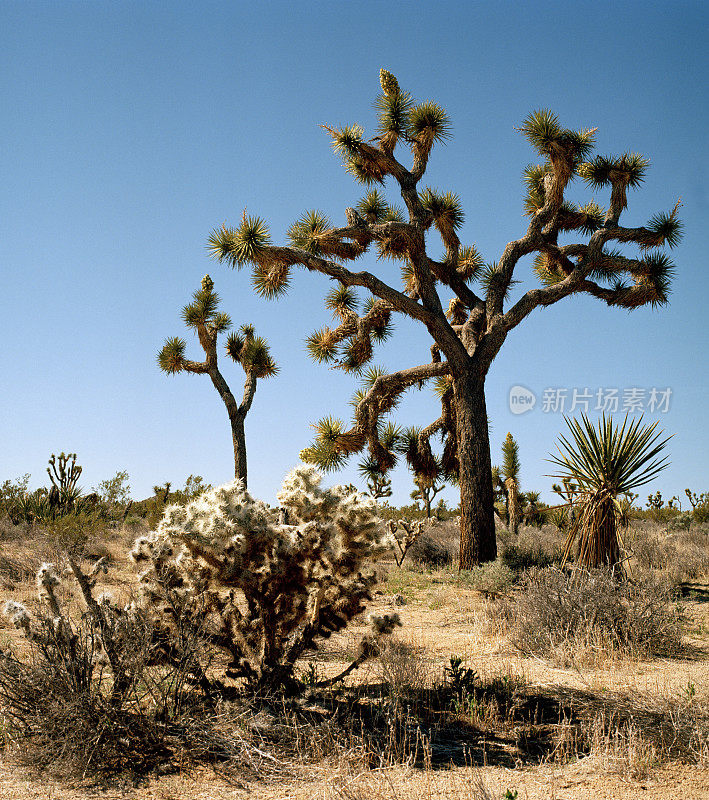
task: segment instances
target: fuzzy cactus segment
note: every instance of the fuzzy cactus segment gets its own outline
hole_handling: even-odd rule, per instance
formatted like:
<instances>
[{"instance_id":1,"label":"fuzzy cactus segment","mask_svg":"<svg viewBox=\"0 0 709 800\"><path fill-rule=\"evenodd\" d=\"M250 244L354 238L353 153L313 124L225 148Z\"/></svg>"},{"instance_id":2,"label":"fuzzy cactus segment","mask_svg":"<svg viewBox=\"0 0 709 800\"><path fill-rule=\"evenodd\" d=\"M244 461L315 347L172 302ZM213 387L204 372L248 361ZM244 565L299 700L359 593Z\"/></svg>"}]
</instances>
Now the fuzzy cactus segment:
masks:
<instances>
[{"instance_id":1,"label":"fuzzy cactus segment","mask_svg":"<svg viewBox=\"0 0 709 800\"><path fill-rule=\"evenodd\" d=\"M282 509L273 508L251 497L238 480L208 491L185 506L169 506L155 532L137 541L132 555L136 562L148 563L141 575L142 607L166 633L174 632L179 621L191 620L205 642L222 650L229 658L226 677L246 679L247 683L262 691L291 686L294 663L305 651L316 648L316 641L339 630L364 609L377 578L371 564L390 550L391 536L378 519L374 500L340 486L322 489L320 474L311 466L301 466L288 473L278 497Z\"/></svg>"}]
</instances>

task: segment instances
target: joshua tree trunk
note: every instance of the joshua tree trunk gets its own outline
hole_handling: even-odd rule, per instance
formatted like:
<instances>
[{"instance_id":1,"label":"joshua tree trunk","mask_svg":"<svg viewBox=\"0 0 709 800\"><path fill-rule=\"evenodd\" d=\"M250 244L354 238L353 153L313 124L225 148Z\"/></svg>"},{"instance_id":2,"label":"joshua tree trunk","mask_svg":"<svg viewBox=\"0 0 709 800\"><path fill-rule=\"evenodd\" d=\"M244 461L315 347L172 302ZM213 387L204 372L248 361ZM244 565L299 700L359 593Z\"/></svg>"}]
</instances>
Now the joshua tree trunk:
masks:
<instances>
[{"instance_id":1,"label":"joshua tree trunk","mask_svg":"<svg viewBox=\"0 0 709 800\"><path fill-rule=\"evenodd\" d=\"M520 501L517 482L512 478L508 478L505 482L507 492L508 504L508 529L510 533L517 534L519 527L521 515L520 505Z\"/></svg>"},{"instance_id":2,"label":"joshua tree trunk","mask_svg":"<svg viewBox=\"0 0 709 800\"><path fill-rule=\"evenodd\" d=\"M226 382L217 368L214 367L208 371L213 384L219 393L226 407L231 426L234 454L235 478L242 480L245 488L247 487L247 459L245 435L245 418L251 406L256 388L256 378L248 372L244 390L244 394L241 404L237 403Z\"/></svg>"},{"instance_id":3,"label":"joshua tree trunk","mask_svg":"<svg viewBox=\"0 0 709 800\"><path fill-rule=\"evenodd\" d=\"M459 378L453 381L454 390L458 441L459 477L461 500L461 528L460 569L469 569L481 563L494 560L497 555L487 413L484 392L484 379Z\"/></svg>"}]
</instances>

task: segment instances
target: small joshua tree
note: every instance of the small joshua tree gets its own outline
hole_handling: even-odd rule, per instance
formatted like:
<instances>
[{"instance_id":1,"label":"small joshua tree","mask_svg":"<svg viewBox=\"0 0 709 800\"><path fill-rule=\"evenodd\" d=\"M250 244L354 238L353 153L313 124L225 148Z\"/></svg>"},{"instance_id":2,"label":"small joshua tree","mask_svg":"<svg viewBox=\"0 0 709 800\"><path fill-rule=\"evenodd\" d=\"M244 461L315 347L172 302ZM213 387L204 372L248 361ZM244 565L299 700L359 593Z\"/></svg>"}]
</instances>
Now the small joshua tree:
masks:
<instances>
[{"instance_id":1,"label":"small joshua tree","mask_svg":"<svg viewBox=\"0 0 709 800\"><path fill-rule=\"evenodd\" d=\"M359 124L325 129L350 175L370 188L354 206L345 210L346 224L337 227L322 211L308 210L289 228L287 246L273 244L265 220L244 214L238 226L215 229L208 242L214 257L236 268L251 264L256 292L270 299L285 292L296 265L340 283L324 300L337 318L336 325L314 332L307 342L315 360L357 373L372 359L375 345L390 334L392 317L399 313L425 328L433 340L430 359L423 352L413 365L378 375L356 404L351 426L335 420L322 421L322 435L307 455L322 468L335 468L346 458L367 448L384 472L394 467L397 454L383 443L381 418L391 411L409 388L436 381L441 401L441 416L421 431L413 471L422 474L431 458L431 437L442 435L445 440L441 461L447 478L457 479L461 497L461 569L496 558L496 546L485 381L492 364L510 333L534 312L576 294L587 294L611 306L629 309L666 304L674 266L659 248L675 246L680 240L679 203L668 213L656 214L643 228L620 225L630 191L642 184L649 162L642 155L593 156L595 129L568 130L550 110L531 112L520 127L541 162L525 169L527 230L506 245L496 262L486 264L474 246L464 246L457 235L465 218L459 196L422 184L434 146L445 142L451 136L451 122L444 109L433 101L416 102L391 73L381 69L377 136L368 140ZM401 281L384 280L371 272L345 266L373 251L380 261L392 259L401 267ZM608 189L609 203L606 210L592 200L582 206L564 199L566 188L578 176L594 191ZM531 255L538 282L511 300L518 264ZM391 179L406 208L391 205L378 187ZM442 258L431 257L428 233L436 230L445 252ZM407 165L394 154L398 144L404 146Z\"/></svg>"},{"instance_id":2,"label":"small joshua tree","mask_svg":"<svg viewBox=\"0 0 709 800\"><path fill-rule=\"evenodd\" d=\"M146 567L141 575L142 597L138 604L169 640L177 620L193 622L197 634L227 657L226 677L244 680L258 694L294 689L293 669L296 661L362 611L378 578L367 565L391 550L393 542L378 520L374 499L339 486L322 490L320 475L311 467L299 467L287 475L278 498L290 524L279 524L279 511L249 496L239 480L208 491L187 505L168 507L156 531L137 540L131 556ZM363 640L359 654L343 673L323 683L329 684L343 677L376 652L378 636L391 632L398 617L371 617L374 632Z\"/></svg>"},{"instance_id":3,"label":"small joshua tree","mask_svg":"<svg viewBox=\"0 0 709 800\"><path fill-rule=\"evenodd\" d=\"M186 342L178 337L168 338L158 355L158 363L161 369L168 374L187 372L195 374L208 374L226 407L231 427L234 453L235 477L247 484L247 462L244 423L254 398L258 379L274 376L279 370L270 355L266 341L260 337L255 337L253 326L243 325L238 333L231 333L226 340L226 351L229 357L242 366L246 375L242 401L238 404L218 366L217 341L219 334L228 330L232 324L229 316L218 311L219 297L213 289L213 283L208 274L203 279L201 289L194 293L193 302L184 307L182 314L185 324L196 332L206 357L202 363L185 359Z\"/></svg>"},{"instance_id":4,"label":"small joshua tree","mask_svg":"<svg viewBox=\"0 0 709 800\"><path fill-rule=\"evenodd\" d=\"M366 458L361 461L358 466L359 474L366 480L367 492L374 500L386 499L392 496L392 488L391 481L386 475L381 472L377 463L372 458Z\"/></svg>"},{"instance_id":5,"label":"small joshua tree","mask_svg":"<svg viewBox=\"0 0 709 800\"><path fill-rule=\"evenodd\" d=\"M47 471L51 484L51 488L48 495L50 506L61 511L70 511L81 495L81 491L77 486L79 478L82 472L82 467L76 463L77 453L66 454L62 451L58 457L52 453Z\"/></svg>"},{"instance_id":6,"label":"small joshua tree","mask_svg":"<svg viewBox=\"0 0 709 800\"><path fill-rule=\"evenodd\" d=\"M494 466L492 470L492 478L494 494L501 507L504 500L504 515L496 509L498 515L507 525L510 532L516 534L523 515L523 507L526 499L519 491L519 446L509 431L502 445L502 467Z\"/></svg>"}]
</instances>

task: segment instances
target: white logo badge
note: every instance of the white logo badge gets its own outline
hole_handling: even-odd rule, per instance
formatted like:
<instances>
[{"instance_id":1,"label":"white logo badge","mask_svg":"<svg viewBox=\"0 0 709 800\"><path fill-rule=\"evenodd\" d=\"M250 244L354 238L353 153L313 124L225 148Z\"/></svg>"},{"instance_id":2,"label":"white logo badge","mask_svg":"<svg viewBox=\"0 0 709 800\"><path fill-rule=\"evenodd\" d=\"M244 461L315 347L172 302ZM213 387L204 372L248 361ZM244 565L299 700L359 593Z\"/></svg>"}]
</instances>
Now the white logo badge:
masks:
<instances>
[{"instance_id":1,"label":"white logo badge","mask_svg":"<svg viewBox=\"0 0 709 800\"><path fill-rule=\"evenodd\" d=\"M509 408L512 413L517 415L525 413L532 410L536 403L536 397L534 393L525 387L517 385L512 387L509 392Z\"/></svg>"}]
</instances>

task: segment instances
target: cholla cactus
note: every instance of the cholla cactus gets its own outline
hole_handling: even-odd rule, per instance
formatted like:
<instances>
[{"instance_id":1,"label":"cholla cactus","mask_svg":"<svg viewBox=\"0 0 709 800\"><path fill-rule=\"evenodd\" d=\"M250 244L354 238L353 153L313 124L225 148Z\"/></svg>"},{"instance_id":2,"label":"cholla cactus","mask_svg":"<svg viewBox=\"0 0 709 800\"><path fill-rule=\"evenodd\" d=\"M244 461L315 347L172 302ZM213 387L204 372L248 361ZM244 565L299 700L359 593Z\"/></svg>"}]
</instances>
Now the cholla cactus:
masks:
<instances>
[{"instance_id":1,"label":"cholla cactus","mask_svg":"<svg viewBox=\"0 0 709 800\"><path fill-rule=\"evenodd\" d=\"M140 577L142 588L141 607L169 637L178 622L193 621L200 636L229 656L226 677L245 679L252 688L263 693L294 686L293 666L306 650L315 649L317 641L346 626L364 607L377 580L376 573L365 566L388 552L393 542L378 521L374 500L342 487L320 488L321 475L313 468L300 466L286 476L278 499L291 524L279 524L279 511L249 496L239 480L210 490L185 506L168 506L156 531L137 540L131 555L137 563L146 565ZM371 637L358 658L359 664L375 651ZM384 633L378 625L375 634Z\"/></svg>"},{"instance_id":2,"label":"cholla cactus","mask_svg":"<svg viewBox=\"0 0 709 800\"><path fill-rule=\"evenodd\" d=\"M409 522L403 519L399 519L397 523L392 520L387 523L387 527L390 535L394 541L398 552L394 550L394 556L397 566L401 566L408 550L418 538L421 534L423 525L421 521L413 522Z\"/></svg>"}]
</instances>

